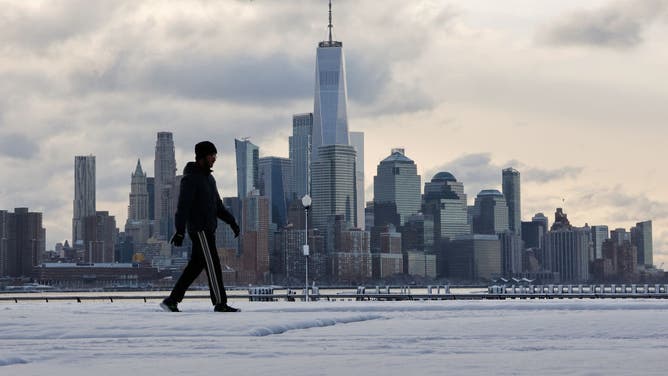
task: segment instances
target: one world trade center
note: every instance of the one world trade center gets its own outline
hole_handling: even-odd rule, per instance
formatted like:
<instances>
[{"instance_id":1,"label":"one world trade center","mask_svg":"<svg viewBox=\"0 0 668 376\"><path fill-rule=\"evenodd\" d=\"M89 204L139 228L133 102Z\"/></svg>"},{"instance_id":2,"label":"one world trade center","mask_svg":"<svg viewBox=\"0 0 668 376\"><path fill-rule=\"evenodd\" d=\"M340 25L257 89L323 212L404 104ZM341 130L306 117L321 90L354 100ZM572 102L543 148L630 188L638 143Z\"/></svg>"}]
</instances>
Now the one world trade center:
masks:
<instances>
[{"instance_id":1,"label":"one world trade center","mask_svg":"<svg viewBox=\"0 0 668 376\"><path fill-rule=\"evenodd\" d=\"M342 42L332 40L332 30L331 1L329 7L329 39L318 44L316 60L315 81L315 92L312 139L312 147L314 160L318 159L317 152L319 146L332 145L349 145L347 109L347 91L345 65Z\"/></svg>"}]
</instances>

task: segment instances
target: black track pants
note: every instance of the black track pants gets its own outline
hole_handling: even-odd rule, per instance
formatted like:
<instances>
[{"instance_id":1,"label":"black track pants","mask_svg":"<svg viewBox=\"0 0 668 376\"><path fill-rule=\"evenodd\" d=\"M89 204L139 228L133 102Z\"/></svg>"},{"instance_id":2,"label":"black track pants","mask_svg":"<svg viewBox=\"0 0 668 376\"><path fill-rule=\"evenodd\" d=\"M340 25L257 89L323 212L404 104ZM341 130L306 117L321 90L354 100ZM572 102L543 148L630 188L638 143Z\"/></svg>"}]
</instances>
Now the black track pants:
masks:
<instances>
[{"instance_id":1,"label":"black track pants","mask_svg":"<svg viewBox=\"0 0 668 376\"><path fill-rule=\"evenodd\" d=\"M170 297L176 301L181 302L188 288L204 269L207 275L210 289L211 300L214 305L226 303L227 299L222 278L220 261L216 250L214 234L202 231L198 232L188 232L192 242L192 254L189 262L183 271L172 291Z\"/></svg>"}]
</instances>

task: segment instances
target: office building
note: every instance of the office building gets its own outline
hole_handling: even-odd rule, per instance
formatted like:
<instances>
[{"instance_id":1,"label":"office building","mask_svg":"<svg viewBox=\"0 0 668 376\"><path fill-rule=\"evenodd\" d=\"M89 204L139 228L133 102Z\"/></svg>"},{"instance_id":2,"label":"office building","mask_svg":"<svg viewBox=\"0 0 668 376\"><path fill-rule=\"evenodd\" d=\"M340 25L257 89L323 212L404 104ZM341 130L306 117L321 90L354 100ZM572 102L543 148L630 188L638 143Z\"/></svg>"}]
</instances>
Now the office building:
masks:
<instances>
[{"instance_id":1,"label":"office building","mask_svg":"<svg viewBox=\"0 0 668 376\"><path fill-rule=\"evenodd\" d=\"M352 146L344 145L328 145L319 148L320 158L312 163L312 208L311 212L314 228L324 229L330 215L343 214L346 222L353 226L357 221L357 204L355 170L355 151Z\"/></svg>"},{"instance_id":2,"label":"office building","mask_svg":"<svg viewBox=\"0 0 668 376\"><path fill-rule=\"evenodd\" d=\"M503 194L497 190L489 189L487 190L482 190L477 196L475 200L473 214L473 232L477 234L497 234L509 230L508 219L508 208Z\"/></svg>"},{"instance_id":3,"label":"office building","mask_svg":"<svg viewBox=\"0 0 668 376\"><path fill-rule=\"evenodd\" d=\"M115 262L115 245L118 234L116 226L115 216L110 216L108 211L97 211L94 215L83 218L84 228L84 236L82 260L88 263L111 263Z\"/></svg>"},{"instance_id":4,"label":"office building","mask_svg":"<svg viewBox=\"0 0 668 376\"><path fill-rule=\"evenodd\" d=\"M511 231L521 236L521 197L520 172L513 168L502 169L502 191L508 207L508 222L510 231Z\"/></svg>"},{"instance_id":5,"label":"office building","mask_svg":"<svg viewBox=\"0 0 668 376\"><path fill-rule=\"evenodd\" d=\"M313 136L312 140L313 160L319 159L320 151L319 147L329 145L349 145L347 109L347 91L345 61L342 42L332 40L332 15L330 2L329 15L329 39L319 43L316 56L314 109L313 116Z\"/></svg>"},{"instance_id":6,"label":"office building","mask_svg":"<svg viewBox=\"0 0 668 376\"><path fill-rule=\"evenodd\" d=\"M176 167L174 140L172 132L158 132L155 149L154 171L155 175L154 186L154 214L157 227L157 231L156 238L167 241L174 231L174 216L176 209L174 203L176 199L175 188Z\"/></svg>"},{"instance_id":7,"label":"office building","mask_svg":"<svg viewBox=\"0 0 668 376\"><path fill-rule=\"evenodd\" d=\"M591 227L592 243L592 254L589 260L599 259L603 258L602 247L603 243L609 238L609 231L608 226L604 225L595 225Z\"/></svg>"},{"instance_id":8,"label":"office building","mask_svg":"<svg viewBox=\"0 0 668 376\"><path fill-rule=\"evenodd\" d=\"M19 277L28 277L32 276L34 266L42 262L43 255L45 251L46 231L42 225L42 213L36 212L30 212L28 208L15 208L13 213L4 210L0 210L0 276Z\"/></svg>"},{"instance_id":9,"label":"office building","mask_svg":"<svg viewBox=\"0 0 668 376\"><path fill-rule=\"evenodd\" d=\"M653 264L653 251L652 228L652 220L645 221L636 223L636 226L631 229L631 237L632 243L637 249L637 264L646 267L651 267Z\"/></svg>"},{"instance_id":10,"label":"office building","mask_svg":"<svg viewBox=\"0 0 668 376\"><path fill-rule=\"evenodd\" d=\"M410 216L418 213L421 209L421 177L417 173L417 167L413 160L405 156L404 149L392 149L392 153L378 164L376 177L374 175L374 203L394 203L396 207L396 211L399 217L399 222L394 226L403 226L406 219Z\"/></svg>"},{"instance_id":11,"label":"office building","mask_svg":"<svg viewBox=\"0 0 668 376\"><path fill-rule=\"evenodd\" d=\"M240 202L243 202L244 198L253 190L259 188L259 148L247 139L241 140L235 139L236 168L237 170L237 191Z\"/></svg>"},{"instance_id":12,"label":"office building","mask_svg":"<svg viewBox=\"0 0 668 376\"><path fill-rule=\"evenodd\" d=\"M293 196L292 190L294 186L292 175L293 171L291 159L274 157L259 158L259 186L260 194L268 199L270 211L270 221L275 224L277 228L282 228L288 223L288 205Z\"/></svg>"},{"instance_id":13,"label":"office building","mask_svg":"<svg viewBox=\"0 0 668 376\"><path fill-rule=\"evenodd\" d=\"M82 245L82 241L84 237L83 228L83 218L88 216L95 215L96 207L96 169L95 156L90 155L88 156L75 156L74 189L73 212L72 239L73 246L77 247Z\"/></svg>"},{"instance_id":14,"label":"office building","mask_svg":"<svg viewBox=\"0 0 668 376\"><path fill-rule=\"evenodd\" d=\"M487 281L499 277L503 273L501 246L499 239L497 235L489 235L474 234L470 235L462 235L448 241L446 246L447 250L445 258L446 264L445 270L447 275L450 280L459 281Z\"/></svg>"},{"instance_id":15,"label":"office building","mask_svg":"<svg viewBox=\"0 0 668 376\"><path fill-rule=\"evenodd\" d=\"M365 182L364 159L364 132L349 132L350 145L353 146L356 152L356 164L355 162L356 170L356 197L358 197L357 202L356 216L357 220L355 227L365 230L364 212L365 208Z\"/></svg>"},{"instance_id":16,"label":"office building","mask_svg":"<svg viewBox=\"0 0 668 376\"><path fill-rule=\"evenodd\" d=\"M432 216L434 225L434 243L438 245L441 241L460 235L466 235L471 233L471 225L469 224L467 208L467 197L464 191L463 183L457 181L455 177L449 172L439 172L432 178L430 182L425 183L424 192L424 214Z\"/></svg>"},{"instance_id":17,"label":"office building","mask_svg":"<svg viewBox=\"0 0 668 376\"><path fill-rule=\"evenodd\" d=\"M300 199L305 195L310 192L311 158L313 119L313 113L300 114L293 115L293 125L292 136L289 137L289 158L292 162L293 174L293 185L292 190L294 197Z\"/></svg>"},{"instance_id":18,"label":"office building","mask_svg":"<svg viewBox=\"0 0 668 376\"><path fill-rule=\"evenodd\" d=\"M542 256L543 269L559 273L561 282L568 283L574 283L585 282L589 280L589 256L592 251L591 229L588 227L580 228L573 227L569 228L561 228L549 231L545 236L543 258Z\"/></svg>"}]
</instances>

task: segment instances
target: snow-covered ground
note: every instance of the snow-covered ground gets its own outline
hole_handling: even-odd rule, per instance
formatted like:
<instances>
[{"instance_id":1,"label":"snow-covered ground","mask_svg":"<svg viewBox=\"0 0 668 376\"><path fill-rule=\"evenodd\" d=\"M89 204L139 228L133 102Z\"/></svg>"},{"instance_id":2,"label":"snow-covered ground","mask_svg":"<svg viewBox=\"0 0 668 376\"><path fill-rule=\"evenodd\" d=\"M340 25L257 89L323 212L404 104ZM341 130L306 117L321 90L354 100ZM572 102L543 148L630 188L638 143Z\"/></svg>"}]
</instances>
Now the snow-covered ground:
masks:
<instances>
[{"instance_id":1,"label":"snow-covered ground","mask_svg":"<svg viewBox=\"0 0 668 376\"><path fill-rule=\"evenodd\" d=\"M668 371L668 301L656 300L453 301L401 302L232 302L243 309L242 313L214 313L206 300L184 301L181 313L160 312L156 301L17 303L0 301L0 375L177 375L445 375L665 375Z\"/></svg>"}]
</instances>

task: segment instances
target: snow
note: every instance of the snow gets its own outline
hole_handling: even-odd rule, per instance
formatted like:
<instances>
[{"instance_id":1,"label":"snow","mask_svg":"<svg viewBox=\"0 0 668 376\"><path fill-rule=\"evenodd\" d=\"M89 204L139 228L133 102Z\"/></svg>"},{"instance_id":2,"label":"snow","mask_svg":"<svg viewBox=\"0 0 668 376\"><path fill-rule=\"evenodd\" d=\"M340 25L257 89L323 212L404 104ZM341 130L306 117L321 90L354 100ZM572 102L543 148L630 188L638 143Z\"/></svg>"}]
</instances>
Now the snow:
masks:
<instances>
[{"instance_id":1,"label":"snow","mask_svg":"<svg viewBox=\"0 0 668 376\"><path fill-rule=\"evenodd\" d=\"M230 302L243 309L242 313L214 313L208 301L188 300L181 304L182 313L161 312L157 300L101 302L0 302L0 375L119 375L154 375L177 374L202 375L441 375L445 374L546 375L664 375L668 366L668 300L555 300L359 302L355 301L317 302Z\"/></svg>"}]
</instances>

